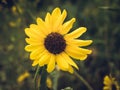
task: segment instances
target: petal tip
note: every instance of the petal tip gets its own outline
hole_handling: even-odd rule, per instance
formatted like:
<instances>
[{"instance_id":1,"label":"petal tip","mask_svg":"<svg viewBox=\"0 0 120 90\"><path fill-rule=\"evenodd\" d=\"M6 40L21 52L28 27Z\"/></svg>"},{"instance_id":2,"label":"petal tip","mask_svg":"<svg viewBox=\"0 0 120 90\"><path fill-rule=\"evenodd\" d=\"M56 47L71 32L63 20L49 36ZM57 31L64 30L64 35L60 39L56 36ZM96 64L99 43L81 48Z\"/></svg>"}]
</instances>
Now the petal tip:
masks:
<instances>
[{"instance_id":1,"label":"petal tip","mask_svg":"<svg viewBox=\"0 0 120 90\"><path fill-rule=\"evenodd\" d=\"M89 44L93 43L93 40L88 41L91 43Z\"/></svg>"},{"instance_id":2,"label":"petal tip","mask_svg":"<svg viewBox=\"0 0 120 90\"><path fill-rule=\"evenodd\" d=\"M33 67L37 65L39 63L33 63L32 65Z\"/></svg>"},{"instance_id":3,"label":"petal tip","mask_svg":"<svg viewBox=\"0 0 120 90\"><path fill-rule=\"evenodd\" d=\"M93 53L92 52L92 50L89 50L89 54Z\"/></svg>"},{"instance_id":4,"label":"petal tip","mask_svg":"<svg viewBox=\"0 0 120 90\"><path fill-rule=\"evenodd\" d=\"M30 52L30 49L29 51L28 46L25 46L24 50L28 52Z\"/></svg>"},{"instance_id":5,"label":"petal tip","mask_svg":"<svg viewBox=\"0 0 120 90\"><path fill-rule=\"evenodd\" d=\"M87 55L85 55L85 56L80 58L81 61L82 59L82 61L87 59Z\"/></svg>"},{"instance_id":6,"label":"petal tip","mask_svg":"<svg viewBox=\"0 0 120 90\"><path fill-rule=\"evenodd\" d=\"M61 13L61 11L59 7L56 7L52 12L52 16L56 15L56 14L60 15Z\"/></svg>"},{"instance_id":7,"label":"petal tip","mask_svg":"<svg viewBox=\"0 0 120 90\"><path fill-rule=\"evenodd\" d=\"M38 17L36 20L37 24L38 25L42 24L40 23L44 21L42 19Z\"/></svg>"},{"instance_id":8,"label":"petal tip","mask_svg":"<svg viewBox=\"0 0 120 90\"><path fill-rule=\"evenodd\" d=\"M67 15L67 12L64 8L63 13L63 14Z\"/></svg>"},{"instance_id":9,"label":"petal tip","mask_svg":"<svg viewBox=\"0 0 120 90\"><path fill-rule=\"evenodd\" d=\"M28 39L30 38L25 38L25 40L28 44Z\"/></svg>"},{"instance_id":10,"label":"petal tip","mask_svg":"<svg viewBox=\"0 0 120 90\"><path fill-rule=\"evenodd\" d=\"M47 72L50 73L54 70L51 70L47 68Z\"/></svg>"},{"instance_id":11,"label":"petal tip","mask_svg":"<svg viewBox=\"0 0 120 90\"><path fill-rule=\"evenodd\" d=\"M26 34L29 30L29 28L26 28L24 30Z\"/></svg>"},{"instance_id":12,"label":"petal tip","mask_svg":"<svg viewBox=\"0 0 120 90\"><path fill-rule=\"evenodd\" d=\"M87 29L86 27L81 27L81 31L82 29L84 33L85 31L86 33Z\"/></svg>"},{"instance_id":13,"label":"petal tip","mask_svg":"<svg viewBox=\"0 0 120 90\"><path fill-rule=\"evenodd\" d=\"M76 69L79 70L79 68L80 67L76 66Z\"/></svg>"},{"instance_id":14,"label":"petal tip","mask_svg":"<svg viewBox=\"0 0 120 90\"><path fill-rule=\"evenodd\" d=\"M72 18L72 21L75 22L76 20L76 18Z\"/></svg>"},{"instance_id":15,"label":"petal tip","mask_svg":"<svg viewBox=\"0 0 120 90\"><path fill-rule=\"evenodd\" d=\"M61 10L59 9L61 8L57 7L52 11L56 11L54 12L59 11Z\"/></svg>"}]
</instances>

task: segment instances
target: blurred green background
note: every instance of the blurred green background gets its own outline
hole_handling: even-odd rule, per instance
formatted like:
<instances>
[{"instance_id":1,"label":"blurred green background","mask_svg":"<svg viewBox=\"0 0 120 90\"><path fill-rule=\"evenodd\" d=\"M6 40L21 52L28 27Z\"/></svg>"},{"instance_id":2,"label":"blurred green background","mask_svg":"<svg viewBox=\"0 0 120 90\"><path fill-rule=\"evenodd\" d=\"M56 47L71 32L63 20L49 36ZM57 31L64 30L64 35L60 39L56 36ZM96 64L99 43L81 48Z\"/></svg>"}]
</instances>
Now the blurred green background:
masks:
<instances>
[{"instance_id":1,"label":"blurred green background","mask_svg":"<svg viewBox=\"0 0 120 90\"><path fill-rule=\"evenodd\" d=\"M77 62L77 63L80 69L81 70L77 71L87 82L91 85L94 90L102 90L103 86L103 79L105 75L112 74L113 77L114 75L119 82L120 80L120 40L120 9L119 4L120 6L120 0L0 0L0 90L34 90L34 84L33 80L35 72L35 67L34 69L31 65L31 61L29 59L29 53L25 52L24 48L26 44L25 39L26 35L25 37L24 29L30 25L28 24L35 23L36 23L36 17L40 17L44 19L45 16L48 11L50 12L56 7L60 7L62 10L65 9L67 10L68 14L66 21L74 17L76 18L76 21L74 25L72 30L81 26L84 26L88 28L87 32L80 38L83 39L91 39L94 41L92 45L86 48L89 48L93 50L93 53L86 59L88 60ZM50 74L50 76L53 83L52 90L56 88L56 90L60 90L63 88L68 87L68 86L73 88L73 90L88 90L86 86L74 75L72 75L66 72L54 72ZM21 83L17 83L17 79L23 72L28 71L31 75ZM56 82L57 80L57 84L56 86Z\"/></svg>"}]
</instances>

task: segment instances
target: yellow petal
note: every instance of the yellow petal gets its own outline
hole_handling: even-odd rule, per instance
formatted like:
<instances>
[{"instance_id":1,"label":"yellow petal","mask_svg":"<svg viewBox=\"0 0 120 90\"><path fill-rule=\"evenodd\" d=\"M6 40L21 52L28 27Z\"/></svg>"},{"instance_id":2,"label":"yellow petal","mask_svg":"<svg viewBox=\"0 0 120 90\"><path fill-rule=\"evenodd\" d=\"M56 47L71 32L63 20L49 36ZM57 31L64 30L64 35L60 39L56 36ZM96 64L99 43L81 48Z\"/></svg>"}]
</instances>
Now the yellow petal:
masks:
<instances>
[{"instance_id":1,"label":"yellow petal","mask_svg":"<svg viewBox=\"0 0 120 90\"><path fill-rule=\"evenodd\" d=\"M81 60L85 60L87 57L87 55L81 55L79 59Z\"/></svg>"},{"instance_id":2,"label":"yellow petal","mask_svg":"<svg viewBox=\"0 0 120 90\"><path fill-rule=\"evenodd\" d=\"M109 75L105 76L103 84L104 83L106 85L111 85L112 83L112 82L109 76L107 76Z\"/></svg>"},{"instance_id":3,"label":"yellow petal","mask_svg":"<svg viewBox=\"0 0 120 90\"><path fill-rule=\"evenodd\" d=\"M66 53L70 56L76 59L85 60L87 57L87 55L81 52L81 50L77 47L71 46L67 46L65 50Z\"/></svg>"},{"instance_id":4,"label":"yellow petal","mask_svg":"<svg viewBox=\"0 0 120 90\"><path fill-rule=\"evenodd\" d=\"M32 64L32 66L36 66L39 62L39 60L34 60Z\"/></svg>"},{"instance_id":5,"label":"yellow petal","mask_svg":"<svg viewBox=\"0 0 120 90\"><path fill-rule=\"evenodd\" d=\"M30 53L30 59L36 59L36 58L39 54L39 53L38 49L35 50Z\"/></svg>"},{"instance_id":6,"label":"yellow petal","mask_svg":"<svg viewBox=\"0 0 120 90\"><path fill-rule=\"evenodd\" d=\"M29 52L33 51L34 50L39 48L41 46L37 45L35 46L31 45L27 45L26 47L25 45L25 50Z\"/></svg>"},{"instance_id":7,"label":"yellow petal","mask_svg":"<svg viewBox=\"0 0 120 90\"><path fill-rule=\"evenodd\" d=\"M47 13L46 17L45 18L45 23L49 25L50 23L51 25L51 19L50 21L51 17L50 13Z\"/></svg>"},{"instance_id":8,"label":"yellow petal","mask_svg":"<svg viewBox=\"0 0 120 90\"><path fill-rule=\"evenodd\" d=\"M69 67L69 65L63 57L59 54L60 55L56 55L56 61L58 65L58 67L62 70L67 71Z\"/></svg>"},{"instance_id":9,"label":"yellow petal","mask_svg":"<svg viewBox=\"0 0 120 90\"><path fill-rule=\"evenodd\" d=\"M35 39L38 39L38 37L35 33L34 35L33 32L29 29L31 28L25 28L25 32L28 37L31 37Z\"/></svg>"},{"instance_id":10,"label":"yellow petal","mask_svg":"<svg viewBox=\"0 0 120 90\"><path fill-rule=\"evenodd\" d=\"M46 26L44 21L40 18L37 18L37 22L39 29L43 34L48 35L49 33L49 31Z\"/></svg>"},{"instance_id":11,"label":"yellow petal","mask_svg":"<svg viewBox=\"0 0 120 90\"><path fill-rule=\"evenodd\" d=\"M81 27L79 28L74 31L70 33L65 35L66 38L71 38L71 39L80 37L85 31L86 33L86 28L85 27Z\"/></svg>"},{"instance_id":12,"label":"yellow petal","mask_svg":"<svg viewBox=\"0 0 120 90\"><path fill-rule=\"evenodd\" d=\"M40 53L37 57L36 55L36 59L38 59L39 60L42 56L48 52L44 47L44 50L40 52Z\"/></svg>"},{"instance_id":13,"label":"yellow petal","mask_svg":"<svg viewBox=\"0 0 120 90\"><path fill-rule=\"evenodd\" d=\"M66 62L78 69L78 65L77 67L76 63L74 63L72 59L64 52L60 54L62 55L62 57L66 59L64 60L68 61Z\"/></svg>"},{"instance_id":14,"label":"yellow petal","mask_svg":"<svg viewBox=\"0 0 120 90\"><path fill-rule=\"evenodd\" d=\"M30 29L33 31L39 31L39 30L38 25L34 24L30 24ZM37 35L37 32L36 33ZM40 33L41 32L39 32L39 33Z\"/></svg>"},{"instance_id":15,"label":"yellow petal","mask_svg":"<svg viewBox=\"0 0 120 90\"><path fill-rule=\"evenodd\" d=\"M72 75L74 71L72 67L69 65L68 73L69 71Z\"/></svg>"},{"instance_id":16,"label":"yellow petal","mask_svg":"<svg viewBox=\"0 0 120 90\"><path fill-rule=\"evenodd\" d=\"M103 90L111 90L111 87L109 86L105 86L104 85Z\"/></svg>"},{"instance_id":17,"label":"yellow petal","mask_svg":"<svg viewBox=\"0 0 120 90\"><path fill-rule=\"evenodd\" d=\"M28 44L35 45L43 45L44 44L43 40L32 39L30 38L26 38L25 40Z\"/></svg>"},{"instance_id":18,"label":"yellow petal","mask_svg":"<svg viewBox=\"0 0 120 90\"><path fill-rule=\"evenodd\" d=\"M29 52L30 52L36 49L36 47L34 47L31 45L27 45L26 47L25 45L25 50Z\"/></svg>"},{"instance_id":19,"label":"yellow petal","mask_svg":"<svg viewBox=\"0 0 120 90\"><path fill-rule=\"evenodd\" d=\"M31 24L30 27L31 33L34 34L40 38L44 38L45 37L44 33L40 30L39 26L35 24Z\"/></svg>"},{"instance_id":20,"label":"yellow petal","mask_svg":"<svg viewBox=\"0 0 120 90\"><path fill-rule=\"evenodd\" d=\"M40 66L44 66L44 65L49 63L50 57L50 53L49 52L45 52L47 53L43 54L39 60L39 64Z\"/></svg>"},{"instance_id":21,"label":"yellow petal","mask_svg":"<svg viewBox=\"0 0 120 90\"><path fill-rule=\"evenodd\" d=\"M47 13L46 17L45 18L45 24L47 28L47 32L50 33L52 32L53 24L52 23L52 19L50 13Z\"/></svg>"},{"instance_id":22,"label":"yellow petal","mask_svg":"<svg viewBox=\"0 0 120 90\"><path fill-rule=\"evenodd\" d=\"M40 54L45 50L44 47L39 47L39 48L35 50L30 53L30 59L36 59L38 56Z\"/></svg>"},{"instance_id":23,"label":"yellow petal","mask_svg":"<svg viewBox=\"0 0 120 90\"><path fill-rule=\"evenodd\" d=\"M59 8L55 8L52 13L52 20L54 25L56 21L58 19L61 14L61 10Z\"/></svg>"},{"instance_id":24,"label":"yellow petal","mask_svg":"<svg viewBox=\"0 0 120 90\"><path fill-rule=\"evenodd\" d=\"M64 20L65 19L67 14L66 10L64 10L60 17L57 19L53 28L54 30L58 30L58 29L62 24Z\"/></svg>"},{"instance_id":25,"label":"yellow petal","mask_svg":"<svg viewBox=\"0 0 120 90\"><path fill-rule=\"evenodd\" d=\"M92 50L81 48L77 48L82 52L80 53L87 54L91 54L92 52Z\"/></svg>"},{"instance_id":26,"label":"yellow petal","mask_svg":"<svg viewBox=\"0 0 120 90\"><path fill-rule=\"evenodd\" d=\"M50 60L47 66L47 72L49 73L53 71L55 67L55 55L51 54Z\"/></svg>"},{"instance_id":27,"label":"yellow petal","mask_svg":"<svg viewBox=\"0 0 120 90\"><path fill-rule=\"evenodd\" d=\"M83 55L86 54L91 54L92 52L92 50L82 48L72 45L66 45L69 47L76 52L77 52Z\"/></svg>"},{"instance_id":28,"label":"yellow petal","mask_svg":"<svg viewBox=\"0 0 120 90\"><path fill-rule=\"evenodd\" d=\"M45 25L44 22L41 18L37 18L36 21L37 21L37 25L42 25L40 26L44 25L43 26Z\"/></svg>"},{"instance_id":29,"label":"yellow petal","mask_svg":"<svg viewBox=\"0 0 120 90\"><path fill-rule=\"evenodd\" d=\"M53 10L53 12L52 12L52 17L54 17L56 19L57 17L61 15L61 10L59 8L56 8ZM55 17L56 17L56 18Z\"/></svg>"},{"instance_id":30,"label":"yellow petal","mask_svg":"<svg viewBox=\"0 0 120 90\"><path fill-rule=\"evenodd\" d=\"M72 20L66 22L66 23L63 24L62 28L59 32L59 33L64 34L68 33L72 27L74 22L75 22L75 18L70 19Z\"/></svg>"},{"instance_id":31,"label":"yellow petal","mask_svg":"<svg viewBox=\"0 0 120 90\"><path fill-rule=\"evenodd\" d=\"M67 39L69 38L65 39L67 44L70 45L83 46L87 46L89 45L94 41L90 40L84 40L72 39Z\"/></svg>"},{"instance_id":32,"label":"yellow petal","mask_svg":"<svg viewBox=\"0 0 120 90\"><path fill-rule=\"evenodd\" d=\"M52 31L54 32L58 32L59 29L61 25L59 23L57 28L56 25L58 24L56 24L59 19L61 16L61 10L59 8L55 8L53 11L51 17L52 15L52 24L53 26Z\"/></svg>"}]
</instances>

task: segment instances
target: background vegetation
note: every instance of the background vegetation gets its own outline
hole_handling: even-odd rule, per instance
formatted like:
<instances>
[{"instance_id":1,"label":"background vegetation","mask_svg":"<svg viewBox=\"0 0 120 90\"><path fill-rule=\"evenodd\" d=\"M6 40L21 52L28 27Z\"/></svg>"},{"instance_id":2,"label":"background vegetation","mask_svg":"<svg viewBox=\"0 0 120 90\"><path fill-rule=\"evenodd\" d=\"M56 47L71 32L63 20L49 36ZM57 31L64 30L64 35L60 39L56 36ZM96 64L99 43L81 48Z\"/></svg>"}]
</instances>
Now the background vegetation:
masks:
<instances>
[{"instance_id":1,"label":"background vegetation","mask_svg":"<svg viewBox=\"0 0 120 90\"><path fill-rule=\"evenodd\" d=\"M103 77L106 75L111 74L116 77L119 82L120 80L120 26L120 0L0 0L0 90L34 90L34 84L33 79L35 72L35 68L31 67L31 61L27 59L29 59L29 53L25 52L24 49L25 45L26 45L25 41L25 37L24 28L29 27L29 24L34 23L36 23L35 19L38 17L44 18L47 12L50 11L50 12L56 7L60 7L62 10L65 9L68 11L68 15L66 20L68 20L73 17L75 17L76 21L74 25L74 29L80 26L84 26L88 28L87 33L86 33L80 38L85 39L91 39L94 41L92 45L87 48L93 49L93 53L88 57L86 61L82 61L78 62L77 63L81 70L77 71L90 85L91 85L94 90L102 90L103 86ZM72 75L66 72L56 71L52 73L51 73L49 77L50 77L53 83L52 89L50 89L50 90L54 89L59 90L68 86L73 88L73 90L88 90L86 86L74 75ZM18 77L26 71L27 71L30 73L30 77L29 77L20 83L17 82Z\"/></svg>"}]
</instances>

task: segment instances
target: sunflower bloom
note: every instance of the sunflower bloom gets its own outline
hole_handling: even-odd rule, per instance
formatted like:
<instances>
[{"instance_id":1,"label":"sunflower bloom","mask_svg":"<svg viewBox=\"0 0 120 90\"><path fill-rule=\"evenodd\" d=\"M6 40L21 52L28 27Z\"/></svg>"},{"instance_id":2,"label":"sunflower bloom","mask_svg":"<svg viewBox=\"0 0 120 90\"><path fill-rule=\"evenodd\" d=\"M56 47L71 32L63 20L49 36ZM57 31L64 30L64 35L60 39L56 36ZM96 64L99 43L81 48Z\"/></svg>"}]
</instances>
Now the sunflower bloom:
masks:
<instances>
[{"instance_id":1,"label":"sunflower bloom","mask_svg":"<svg viewBox=\"0 0 120 90\"><path fill-rule=\"evenodd\" d=\"M91 44L92 42L92 40L82 40L78 39L82 34L86 32L86 28L84 27L80 27L72 32L69 33L72 27L74 22L75 22L75 18L73 18L70 20L64 23L63 23L67 15L66 9L65 11L64 9L62 13L59 8L55 8L51 14L49 13L47 13L44 22L41 18L37 18L36 20L37 24L31 24L29 28L25 28L25 32L28 37L25 39L28 44L25 48L26 51L31 52L30 55L30 59L33 61L32 66L34 66L38 65L41 67L45 65L47 66L47 72L52 72L55 68L56 65L59 65L58 66L61 70L66 71L73 73L73 68L74 66L77 70L78 68L78 67L75 62L71 59L71 57L78 60L84 60L86 59L88 54L91 54L92 51L81 47L83 46L87 46Z\"/></svg>"},{"instance_id":2,"label":"sunflower bloom","mask_svg":"<svg viewBox=\"0 0 120 90\"><path fill-rule=\"evenodd\" d=\"M103 90L120 90L118 83L115 79L116 78L114 78L110 76L106 75L104 78L104 82L103 82L105 86L104 85Z\"/></svg>"}]
</instances>

